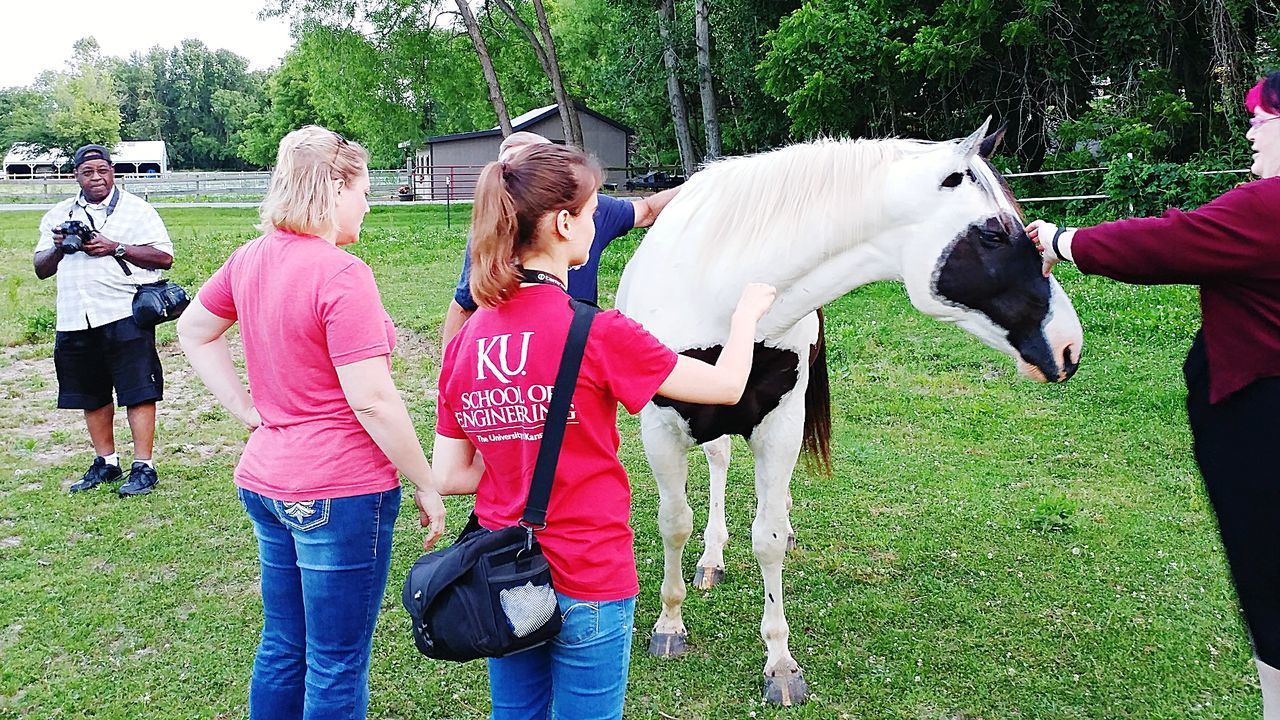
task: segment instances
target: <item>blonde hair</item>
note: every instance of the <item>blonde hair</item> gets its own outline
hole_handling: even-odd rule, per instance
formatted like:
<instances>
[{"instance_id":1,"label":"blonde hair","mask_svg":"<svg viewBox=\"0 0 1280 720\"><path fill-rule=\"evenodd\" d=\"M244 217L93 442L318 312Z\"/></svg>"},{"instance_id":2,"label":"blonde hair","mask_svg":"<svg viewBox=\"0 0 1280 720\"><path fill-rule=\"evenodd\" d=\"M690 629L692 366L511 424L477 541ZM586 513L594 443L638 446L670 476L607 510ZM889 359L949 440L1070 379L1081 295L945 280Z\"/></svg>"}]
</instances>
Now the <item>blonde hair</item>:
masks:
<instances>
[{"instance_id":1,"label":"blonde hair","mask_svg":"<svg viewBox=\"0 0 1280 720\"><path fill-rule=\"evenodd\" d=\"M498 161L504 161L509 159L517 152L532 145L547 144L552 142L542 135L525 131L517 131L506 137L499 146Z\"/></svg>"},{"instance_id":2,"label":"blonde hair","mask_svg":"<svg viewBox=\"0 0 1280 720\"><path fill-rule=\"evenodd\" d=\"M326 128L314 125L307 125L286 135L280 142L276 164L267 193L260 207L260 222L256 227L263 232L278 229L302 234L325 236L337 230L336 209L339 179L348 186L367 170L369 155L363 147Z\"/></svg>"}]
</instances>

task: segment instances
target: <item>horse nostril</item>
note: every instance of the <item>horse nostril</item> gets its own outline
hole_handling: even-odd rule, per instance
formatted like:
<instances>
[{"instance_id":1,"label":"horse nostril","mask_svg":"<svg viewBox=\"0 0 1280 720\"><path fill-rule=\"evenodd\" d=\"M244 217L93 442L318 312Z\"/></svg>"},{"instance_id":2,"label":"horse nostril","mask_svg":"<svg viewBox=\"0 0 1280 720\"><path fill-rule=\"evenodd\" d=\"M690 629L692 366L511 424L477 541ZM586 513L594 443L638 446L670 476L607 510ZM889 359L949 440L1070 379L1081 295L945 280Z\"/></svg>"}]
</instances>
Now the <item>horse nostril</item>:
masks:
<instances>
[{"instance_id":1,"label":"horse nostril","mask_svg":"<svg viewBox=\"0 0 1280 720\"><path fill-rule=\"evenodd\" d=\"M1070 379L1075 373L1078 368L1078 358L1073 361L1072 356L1073 345L1068 345L1063 349L1062 358L1062 371L1059 380L1061 382Z\"/></svg>"}]
</instances>

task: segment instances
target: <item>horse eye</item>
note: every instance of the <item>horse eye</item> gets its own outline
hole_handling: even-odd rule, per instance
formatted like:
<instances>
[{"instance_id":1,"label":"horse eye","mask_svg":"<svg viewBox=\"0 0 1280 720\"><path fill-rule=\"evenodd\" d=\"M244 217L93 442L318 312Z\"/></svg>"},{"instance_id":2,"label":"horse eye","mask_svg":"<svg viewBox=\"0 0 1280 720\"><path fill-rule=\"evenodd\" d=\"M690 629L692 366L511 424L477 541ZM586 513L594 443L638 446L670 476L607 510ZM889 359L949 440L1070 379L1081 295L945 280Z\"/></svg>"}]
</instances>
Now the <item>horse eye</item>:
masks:
<instances>
[{"instance_id":1,"label":"horse eye","mask_svg":"<svg viewBox=\"0 0 1280 720\"><path fill-rule=\"evenodd\" d=\"M979 231L979 238L981 243L989 247L998 247L1008 244L1009 237L1003 234L985 230Z\"/></svg>"},{"instance_id":2,"label":"horse eye","mask_svg":"<svg viewBox=\"0 0 1280 720\"><path fill-rule=\"evenodd\" d=\"M954 188L960 185L964 178L963 174L959 172L954 172L946 177L942 182L940 186L947 188Z\"/></svg>"}]
</instances>

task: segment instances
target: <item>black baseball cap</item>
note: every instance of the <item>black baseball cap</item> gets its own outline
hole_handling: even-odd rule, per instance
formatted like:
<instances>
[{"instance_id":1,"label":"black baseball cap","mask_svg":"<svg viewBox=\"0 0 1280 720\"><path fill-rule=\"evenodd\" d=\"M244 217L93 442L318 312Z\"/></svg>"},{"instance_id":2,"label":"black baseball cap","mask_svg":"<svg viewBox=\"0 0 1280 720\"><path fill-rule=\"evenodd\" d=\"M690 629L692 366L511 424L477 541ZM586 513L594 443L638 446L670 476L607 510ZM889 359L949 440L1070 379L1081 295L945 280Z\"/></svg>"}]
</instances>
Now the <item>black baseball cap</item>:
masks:
<instances>
[{"instance_id":1,"label":"black baseball cap","mask_svg":"<svg viewBox=\"0 0 1280 720\"><path fill-rule=\"evenodd\" d=\"M108 149L101 145L94 144L90 144L81 147L75 151L73 158L73 167L77 168L87 161L101 159L111 165L111 159Z\"/></svg>"}]
</instances>

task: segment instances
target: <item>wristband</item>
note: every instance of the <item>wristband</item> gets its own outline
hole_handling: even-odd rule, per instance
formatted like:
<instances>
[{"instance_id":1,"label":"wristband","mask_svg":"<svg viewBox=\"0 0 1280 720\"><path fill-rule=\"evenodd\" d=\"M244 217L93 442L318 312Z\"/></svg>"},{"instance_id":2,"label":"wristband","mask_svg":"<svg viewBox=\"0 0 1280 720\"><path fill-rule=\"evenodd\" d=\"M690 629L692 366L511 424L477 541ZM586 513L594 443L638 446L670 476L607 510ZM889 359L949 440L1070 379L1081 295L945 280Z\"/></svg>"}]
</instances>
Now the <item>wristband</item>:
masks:
<instances>
[{"instance_id":1,"label":"wristband","mask_svg":"<svg viewBox=\"0 0 1280 720\"><path fill-rule=\"evenodd\" d=\"M1063 227L1059 227L1055 232L1051 241L1051 246L1056 257L1059 261L1065 259L1060 252L1058 243L1060 236L1069 228Z\"/></svg>"}]
</instances>

